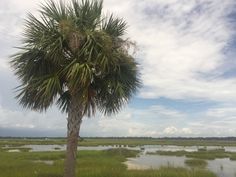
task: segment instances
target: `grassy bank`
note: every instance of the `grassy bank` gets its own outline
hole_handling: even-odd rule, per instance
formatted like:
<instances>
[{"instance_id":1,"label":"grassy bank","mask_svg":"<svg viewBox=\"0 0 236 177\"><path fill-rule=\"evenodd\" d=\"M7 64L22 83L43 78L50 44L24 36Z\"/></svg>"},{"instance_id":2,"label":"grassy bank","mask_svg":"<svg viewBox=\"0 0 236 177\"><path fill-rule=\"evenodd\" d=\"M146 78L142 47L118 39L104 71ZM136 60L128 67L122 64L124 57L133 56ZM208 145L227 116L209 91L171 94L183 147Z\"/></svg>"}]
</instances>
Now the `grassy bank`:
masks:
<instances>
[{"instance_id":1,"label":"grassy bank","mask_svg":"<svg viewBox=\"0 0 236 177\"><path fill-rule=\"evenodd\" d=\"M5 139L0 139L0 147L2 147L6 145L11 147L15 147L25 145L50 145L54 144L58 145L62 145L66 143L66 140L64 139L45 139L47 138L43 139L16 139L18 138L11 139L7 139L3 138Z\"/></svg>"},{"instance_id":2,"label":"grassy bank","mask_svg":"<svg viewBox=\"0 0 236 177\"><path fill-rule=\"evenodd\" d=\"M185 159L185 164L189 166L190 167L196 168L194 167L201 168L205 168L207 166L207 162L205 160L199 159L187 159L186 161Z\"/></svg>"},{"instance_id":3,"label":"grassy bank","mask_svg":"<svg viewBox=\"0 0 236 177\"><path fill-rule=\"evenodd\" d=\"M185 156L190 158L205 159L209 160L213 160L217 158L230 158L232 160L236 160L236 153L234 152L227 152L222 149L208 150L202 150L202 149L195 152L179 151L174 151L176 152L170 151L157 151L153 153L148 153L151 154L165 155L172 156Z\"/></svg>"},{"instance_id":4,"label":"grassy bank","mask_svg":"<svg viewBox=\"0 0 236 177\"><path fill-rule=\"evenodd\" d=\"M77 170L78 177L216 177L214 174L206 170L192 170L181 168L163 167L158 170L127 170L126 166L121 162L124 162L127 157L133 157L137 155L138 151L132 151L124 149L112 149L114 150L100 151L82 151L78 153L78 157ZM62 177L63 171L64 156L64 152L11 152L13 153L5 152L0 152L0 176L9 177ZM52 164L47 164L48 161L53 162Z\"/></svg>"},{"instance_id":5,"label":"grassy bank","mask_svg":"<svg viewBox=\"0 0 236 177\"><path fill-rule=\"evenodd\" d=\"M132 146L153 145L167 145L188 146L236 146L236 140L225 140L217 139L213 140L203 139L170 139L160 138L162 139L154 138L83 138L79 143L80 146L88 146L109 145L125 145ZM66 140L63 138L58 138L52 139L54 138L28 139L22 139L14 138L16 139L11 138L11 139L2 138L1 140L0 138L0 146L8 145L11 146L17 146L31 144L45 145L54 144L61 145L66 143Z\"/></svg>"}]
</instances>

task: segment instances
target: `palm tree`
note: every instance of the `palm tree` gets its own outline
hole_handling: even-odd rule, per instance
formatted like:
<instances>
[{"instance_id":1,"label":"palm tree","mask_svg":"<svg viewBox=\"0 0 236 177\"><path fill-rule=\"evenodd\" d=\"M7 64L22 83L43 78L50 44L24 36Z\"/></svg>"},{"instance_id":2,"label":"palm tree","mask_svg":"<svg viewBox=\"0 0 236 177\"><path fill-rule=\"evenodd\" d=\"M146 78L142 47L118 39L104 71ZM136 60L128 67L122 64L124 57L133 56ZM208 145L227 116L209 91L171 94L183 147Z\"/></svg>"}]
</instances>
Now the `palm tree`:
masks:
<instances>
[{"instance_id":1,"label":"palm tree","mask_svg":"<svg viewBox=\"0 0 236 177\"><path fill-rule=\"evenodd\" d=\"M125 21L112 15L106 16L102 16L102 8L103 2L96 0L92 1L86 0L79 2L75 0L70 3L66 4L61 1L57 3L50 1L41 6L39 19L29 13L26 21L22 45L19 52L12 57L11 63L21 83L18 89L18 96L19 102L23 107L39 111L46 111L55 102L60 109L68 114L67 133L67 147L65 163L65 177L75 177L75 171L77 146L81 122L83 117L91 117L97 109L103 114L108 115L118 112L124 104L128 101L138 88L140 84L137 68L137 64L130 53L130 48L134 45L129 39L124 37L127 25Z\"/></svg>"}]
</instances>

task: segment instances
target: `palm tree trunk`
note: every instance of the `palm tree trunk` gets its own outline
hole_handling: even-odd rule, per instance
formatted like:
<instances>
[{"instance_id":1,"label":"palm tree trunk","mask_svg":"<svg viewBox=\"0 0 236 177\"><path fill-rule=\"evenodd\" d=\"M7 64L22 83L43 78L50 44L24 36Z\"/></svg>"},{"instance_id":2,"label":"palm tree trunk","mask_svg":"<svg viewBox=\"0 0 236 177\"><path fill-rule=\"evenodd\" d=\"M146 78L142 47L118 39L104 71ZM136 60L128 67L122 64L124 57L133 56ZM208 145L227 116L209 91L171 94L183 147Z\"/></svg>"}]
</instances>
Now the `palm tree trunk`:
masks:
<instances>
[{"instance_id":1,"label":"palm tree trunk","mask_svg":"<svg viewBox=\"0 0 236 177\"><path fill-rule=\"evenodd\" d=\"M75 174L76 168L76 163L77 147L79 135L80 127L82 120L82 113L81 108L78 103L76 97L75 97L71 99L71 102L68 114L67 131L67 145L65 162L65 166L64 177L75 177L76 173Z\"/></svg>"}]
</instances>

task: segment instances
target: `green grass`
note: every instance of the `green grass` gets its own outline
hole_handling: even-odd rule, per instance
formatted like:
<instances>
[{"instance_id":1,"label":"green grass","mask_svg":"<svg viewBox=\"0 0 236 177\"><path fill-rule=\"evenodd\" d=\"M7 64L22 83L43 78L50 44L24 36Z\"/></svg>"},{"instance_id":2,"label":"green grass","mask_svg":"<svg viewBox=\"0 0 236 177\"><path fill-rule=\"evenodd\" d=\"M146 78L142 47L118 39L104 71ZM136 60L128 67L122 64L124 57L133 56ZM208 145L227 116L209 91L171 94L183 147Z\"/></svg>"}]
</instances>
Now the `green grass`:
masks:
<instances>
[{"instance_id":1,"label":"green grass","mask_svg":"<svg viewBox=\"0 0 236 177\"><path fill-rule=\"evenodd\" d=\"M230 160L236 160L236 153L235 153L230 156Z\"/></svg>"},{"instance_id":2,"label":"green grass","mask_svg":"<svg viewBox=\"0 0 236 177\"><path fill-rule=\"evenodd\" d=\"M207 162L205 160L199 159L186 159L185 162L185 164L189 166L189 167L198 168L205 168L207 166Z\"/></svg>"},{"instance_id":3,"label":"green grass","mask_svg":"<svg viewBox=\"0 0 236 177\"><path fill-rule=\"evenodd\" d=\"M126 157L133 157L137 155L139 151L132 151L125 149L111 149L113 150L99 151L81 151L78 153L77 168L77 176L80 177L217 177L212 173L204 169L191 170L183 168L163 167L157 170L127 170L127 168L122 162L126 161ZM14 153L4 152L0 152L0 176L7 177L63 177L64 152L22 152ZM35 160L52 160L55 162L51 165L48 165L42 162L36 163Z\"/></svg>"},{"instance_id":4,"label":"green grass","mask_svg":"<svg viewBox=\"0 0 236 177\"><path fill-rule=\"evenodd\" d=\"M185 156L191 158L204 159L213 160L217 158L230 158L232 160L236 160L236 153L234 152L227 152L223 149L207 150L202 150L202 149L195 152L179 151L157 151L153 153L148 153L151 154L165 155L172 156Z\"/></svg>"},{"instance_id":5,"label":"green grass","mask_svg":"<svg viewBox=\"0 0 236 177\"><path fill-rule=\"evenodd\" d=\"M0 146L4 146L7 145L12 147L16 147L24 145L51 145L53 144L62 145L66 143L66 140L64 139L23 139L17 138L11 139L7 139L3 138L5 139L0 139Z\"/></svg>"},{"instance_id":6,"label":"green grass","mask_svg":"<svg viewBox=\"0 0 236 177\"><path fill-rule=\"evenodd\" d=\"M206 146L202 148L198 148L198 151L205 152L203 151L207 151L207 147Z\"/></svg>"}]
</instances>

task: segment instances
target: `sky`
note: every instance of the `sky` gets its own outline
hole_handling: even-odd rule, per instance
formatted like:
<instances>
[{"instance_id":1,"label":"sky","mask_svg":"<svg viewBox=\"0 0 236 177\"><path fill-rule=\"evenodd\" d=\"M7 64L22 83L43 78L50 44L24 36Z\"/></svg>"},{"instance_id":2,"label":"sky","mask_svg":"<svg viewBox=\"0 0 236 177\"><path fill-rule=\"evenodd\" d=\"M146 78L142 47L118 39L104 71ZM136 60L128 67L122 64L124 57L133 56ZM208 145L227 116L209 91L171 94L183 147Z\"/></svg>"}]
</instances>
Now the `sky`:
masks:
<instances>
[{"instance_id":1,"label":"sky","mask_svg":"<svg viewBox=\"0 0 236 177\"><path fill-rule=\"evenodd\" d=\"M142 85L138 92L119 114L106 117L98 113L93 118L83 118L80 136L134 136L157 137L189 137L236 136L236 31L236 0L230 0L111 0L104 0L104 13L113 13L127 21L128 27L126 36L137 43L138 49L134 56L138 62L141 75ZM0 136L66 136L66 114L62 114L55 105L46 112L42 113L24 109L20 106L15 98L14 88L20 84L9 65L10 57L17 50L13 47L20 46L24 22L28 12L37 15L40 3L45 2L40 0L0 0L0 7L0 132Z\"/></svg>"}]
</instances>

